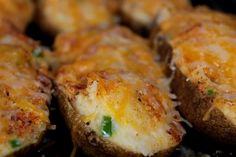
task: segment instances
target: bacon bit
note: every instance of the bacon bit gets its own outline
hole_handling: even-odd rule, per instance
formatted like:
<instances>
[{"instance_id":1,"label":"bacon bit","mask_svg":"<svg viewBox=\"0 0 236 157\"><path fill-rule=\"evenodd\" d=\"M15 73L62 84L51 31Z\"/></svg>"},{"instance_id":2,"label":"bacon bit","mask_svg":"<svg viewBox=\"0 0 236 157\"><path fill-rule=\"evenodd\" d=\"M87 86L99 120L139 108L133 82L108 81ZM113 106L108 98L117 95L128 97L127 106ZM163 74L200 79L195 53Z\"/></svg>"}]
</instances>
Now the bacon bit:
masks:
<instances>
[{"instance_id":1,"label":"bacon bit","mask_svg":"<svg viewBox=\"0 0 236 157\"><path fill-rule=\"evenodd\" d=\"M73 95L79 95L77 94L83 92L83 93L87 92L84 90L87 88L88 84L88 79L85 77L81 77L81 78L77 80L79 81L75 83L71 83L73 84L68 86L69 93L71 93Z\"/></svg>"},{"instance_id":2,"label":"bacon bit","mask_svg":"<svg viewBox=\"0 0 236 157\"><path fill-rule=\"evenodd\" d=\"M45 88L46 87L50 88L51 86L51 82L49 78L44 75L40 74L39 76L38 74L37 80L38 78L38 82L39 80Z\"/></svg>"},{"instance_id":3,"label":"bacon bit","mask_svg":"<svg viewBox=\"0 0 236 157\"><path fill-rule=\"evenodd\" d=\"M204 92L205 90L205 85L199 82L198 85L198 87L199 91Z\"/></svg>"},{"instance_id":4,"label":"bacon bit","mask_svg":"<svg viewBox=\"0 0 236 157\"><path fill-rule=\"evenodd\" d=\"M138 91L138 96L142 103L148 107L148 110L154 114L157 119L161 119L160 118L164 113L165 115L165 110L163 106L162 107L161 97L159 92L153 85L149 84L147 84L143 89Z\"/></svg>"},{"instance_id":5,"label":"bacon bit","mask_svg":"<svg viewBox=\"0 0 236 157\"><path fill-rule=\"evenodd\" d=\"M46 93L44 98L42 93L40 96L39 94L35 95L37 94L33 95L30 99L32 100L29 100L33 103L31 104L39 105L48 103L48 100L45 98L47 97Z\"/></svg>"},{"instance_id":6,"label":"bacon bit","mask_svg":"<svg viewBox=\"0 0 236 157\"><path fill-rule=\"evenodd\" d=\"M28 132L32 132L33 127L32 129L33 124L36 124L39 119L39 117L38 117L31 112L28 113L23 111L24 110L19 110L21 111L18 111L13 115L11 117L9 126L8 131L9 134L18 134L16 135L21 136Z\"/></svg>"},{"instance_id":7,"label":"bacon bit","mask_svg":"<svg viewBox=\"0 0 236 157\"><path fill-rule=\"evenodd\" d=\"M177 122L174 121L169 124L170 128L167 132L168 134L172 135L173 139L178 143L181 142L182 138L185 133L185 132L182 126Z\"/></svg>"},{"instance_id":8,"label":"bacon bit","mask_svg":"<svg viewBox=\"0 0 236 157\"><path fill-rule=\"evenodd\" d=\"M98 72L94 72L90 73L87 75L88 85L90 85L96 81L98 82L98 88L97 95L103 95L110 91L114 90L115 89L116 89L119 84L120 83L116 83L118 82L112 80L110 74L109 76L109 71L107 72L102 71Z\"/></svg>"}]
</instances>

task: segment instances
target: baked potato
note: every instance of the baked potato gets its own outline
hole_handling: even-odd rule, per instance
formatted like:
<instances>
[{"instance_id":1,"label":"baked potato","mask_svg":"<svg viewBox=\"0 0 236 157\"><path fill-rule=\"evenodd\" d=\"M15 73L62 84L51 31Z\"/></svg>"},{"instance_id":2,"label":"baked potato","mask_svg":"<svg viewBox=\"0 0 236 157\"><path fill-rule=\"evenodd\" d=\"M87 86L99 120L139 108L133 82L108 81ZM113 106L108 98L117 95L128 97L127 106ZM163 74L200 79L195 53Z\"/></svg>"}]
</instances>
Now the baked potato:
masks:
<instances>
[{"instance_id":1,"label":"baked potato","mask_svg":"<svg viewBox=\"0 0 236 157\"><path fill-rule=\"evenodd\" d=\"M34 66L32 59L32 55L30 52L19 46L16 46L4 44L0 44L0 54L1 52L0 61L0 104L0 157L6 157L15 156L25 152L27 150L38 143L45 132L49 124L48 111L47 105L50 101L50 93L51 83L49 79L44 75L39 72Z\"/></svg>"},{"instance_id":2,"label":"baked potato","mask_svg":"<svg viewBox=\"0 0 236 157\"><path fill-rule=\"evenodd\" d=\"M41 46L40 46L39 42L37 42L28 37L24 35L18 31L13 27L12 27L6 23L3 23L7 25L1 25L0 23L0 44L15 46L16 46L20 47L26 51L31 52L33 57L33 62L35 66L40 72L46 74L44 75L49 75L48 69L50 68L50 64L52 61L50 60L53 60L53 57L48 48Z\"/></svg>"},{"instance_id":3,"label":"baked potato","mask_svg":"<svg viewBox=\"0 0 236 157\"><path fill-rule=\"evenodd\" d=\"M4 25L6 21L10 23L18 30L23 32L33 16L34 8L34 6L32 0L0 0L0 17L0 23L4 23ZM1 21L5 21L3 22L1 22Z\"/></svg>"},{"instance_id":4,"label":"baked potato","mask_svg":"<svg viewBox=\"0 0 236 157\"><path fill-rule=\"evenodd\" d=\"M117 18L112 14L117 11L118 0L89 0L91 1L77 0L37 0L37 14L36 21L41 25L44 30L50 33L55 35L56 33L63 32L68 32L89 27L105 27L111 25L116 22Z\"/></svg>"},{"instance_id":5,"label":"baked potato","mask_svg":"<svg viewBox=\"0 0 236 157\"><path fill-rule=\"evenodd\" d=\"M122 157L129 156L167 156L180 142L185 132L180 123L180 118L178 113L175 109L175 104L171 101L168 89L168 81L162 72L161 68L154 60L154 55L145 40L135 35L125 28L121 27L113 27L115 28L86 30L78 32L64 34L57 37L55 45L55 53L59 59L68 56L57 71L55 82L59 101L59 105L63 115L71 132L72 139L75 146L81 148L88 156L118 156Z\"/></svg>"},{"instance_id":6,"label":"baked potato","mask_svg":"<svg viewBox=\"0 0 236 157\"><path fill-rule=\"evenodd\" d=\"M179 11L176 15L171 17L168 19L163 21L152 29L150 37L152 47L156 50L154 51L158 52L159 57L159 61L165 62L166 65L170 63L171 61L171 53L173 50L173 46L171 45L171 41L176 37L180 36L184 34L192 29L197 26L205 23L212 22L216 24L220 24L223 23L230 26L235 27L236 27L236 21L235 23L236 18L234 15L222 13L218 11L215 11L210 9L205 6L199 6L191 10L185 10ZM165 68L165 71L167 75L171 75L171 72L169 68Z\"/></svg>"},{"instance_id":7,"label":"baked potato","mask_svg":"<svg viewBox=\"0 0 236 157\"><path fill-rule=\"evenodd\" d=\"M23 35L10 24L5 22L0 24L0 98L0 157L11 157L24 154L31 148L35 146L39 143L49 124L49 114L47 106L51 98L51 83L47 76L47 64L42 60L44 51L43 48L39 47L38 43Z\"/></svg>"},{"instance_id":8,"label":"baked potato","mask_svg":"<svg viewBox=\"0 0 236 157\"><path fill-rule=\"evenodd\" d=\"M162 21L159 25L154 27L152 31L151 38L156 38L156 46L161 44L160 40L166 40L167 44L169 42L177 36L179 36L190 30L196 26L206 22L213 22L217 24L219 24L223 23L233 27L236 27L236 16L234 15L222 13L221 12L210 9L205 6L198 6L190 11L188 10L182 10L178 12L179 13L174 16L173 16L166 20ZM159 51L162 51L162 47L161 45ZM155 41L155 39L152 39L152 41Z\"/></svg>"},{"instance_id":9,"label":"baked potato","mask_svg":"<svg viewBox=\"0 0 236 157\"><path fill-rule=\"evenodd\" d=\"M133 28L136 30L141 30L145 29L149 30L150 29L157 24L158 24L164 20L168 19L168 18L176 15L181 10L187 10L191 9L191 5L189 1L190 0L138 0L124 0L121 2L123 2L120 8L123 19L124 22L128 24Z\"/></svg>"},{"instance_id":10,"label":"baked potato","mask_svg":"<svg viewBox=\"0 0 236 157\"><path fill-rule=\"evenodd\" d=\"M174 72L171 87L181 104L178 108L183 116L193 125L193 127L215 140L230 144L236 144L236 83L234 79L236 72L235 68L236 66L236 48L235 44L236 34L235 28L227 24L207 21L204 21L196 25L174 37L170 41L170 47L167 51L162 53L162 60L168 61L170 68ZM191 24L190 19L188 24Z\"/></svg>"}]
</instances>

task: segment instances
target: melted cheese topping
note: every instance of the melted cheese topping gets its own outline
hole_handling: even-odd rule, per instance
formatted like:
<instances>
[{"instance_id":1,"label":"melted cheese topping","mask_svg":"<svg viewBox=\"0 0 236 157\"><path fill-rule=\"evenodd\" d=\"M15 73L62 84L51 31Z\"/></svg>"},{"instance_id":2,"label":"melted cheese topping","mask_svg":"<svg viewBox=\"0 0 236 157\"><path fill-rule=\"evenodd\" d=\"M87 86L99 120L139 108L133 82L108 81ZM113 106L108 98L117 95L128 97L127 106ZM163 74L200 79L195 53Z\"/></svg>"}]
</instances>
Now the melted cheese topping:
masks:
<instances>
[{"instance_id":1,"label":"melted cheese topping","mask_svg":"<svg viewBox=\"0 0 236 157\"><path fill-rule=\"evenodd\" d=\"M228 26L221 24L210 23L206 23L192 29L192 30L185 34L176 38L171 42L174 47L174 61L183 73L192 81L199 84L199 88L202 92L207 93L207 90L210 89L216 93L214 101L215 106L224 113L226 117L230 120L236 125L236 68L236 60L235 62L236 54L236 31L232 28Z\"/></svg>"},{"instance_id":2,"label":"melted cheese topping","mask_svg":"<svg viewBox=\"0 0 236 157\"><path fill-rule=\"evenodd\" d=\"M68 53L72 53L75 59L71 61L59 69L57 77L57 82L58 86L72 97L76 97L76 109L82 117L82 119L85 123L89 123L88 127L95 131L98 136L102 137L101 128L102 117L107 115L112 117L114 128L112 138L103 138L126 150L145 155L152 155L162 150L175 146L180 142L184 132L177 119L178 115L174 108L174 104L170 100L168 94L168 87L163 85L164 75L161 71L160 67L155 63L151 51L146 44L144 40L137 37L124 28L117 27L110 29L98 31L91 36L91 32L87 32L86 39L84 34L77 34L78 37L75 40L75 35L72 35L73 43L69 44L71 40L67 42L57 45L57 49L63 52L56 51L57 55L63 56ZM64 40L69 38L69 34L59 37L61 38L65 37ZM58 39L58 41L63 41L63 39Z\"/></svg>"},{"instance_id":3,"label":"melted cheese topping","mask_svg":"<svg viewBox=\"0 0 236 157\"><path fill-rule=\"evenodd\" d=\"M47 125L49 121L48 118L48 112L46 104L49 102L50 98L49 96L50 84L45 76L39 75L33 67L31 59L31 54L19 47L15 46L0 45L0 50L1 54L0 61L0 124L0 156L4 156L8 155L17 150L28 145L36 143L39 139L42 132L45 131ZM14 148L12 147L10 141L15 140L20 141L20 145Z\"/></svg>"},{"instance_id":4,"label":"melted cheese topping","mask_svg":"<svg viewBox=\"0 0 236 157\"><path fill-rule=\"evenodd\" d=\"M0 0L0 19L2 18L12 23L15 27L21 31L23 31L31 19L33 14L33 4L31 0Z\"/></svg>"},{"instance_id":5,"label":"melted cheese topping","mask_svg":"<svg viewBox=\"0 0 236 157\"><path fill-rule=\"evenodd\" d=\"M128 30L120 27L116 27L112 29L107 29L104 31L98 29L93 31L87 30L83 32L73 33L64 34L58 37L54 46L56 50L56 55L59 59L60 64L67 64L72 62L76 62L69 66L75 69L79 70L80 75L95 70L102 70L108 67L114 69L119 69L128 70L138 74L145 79L147 76L147 80L160 85L161 86L165 84L159 83L164 81L161 78L165 79L165 77L160 66L155 63L153 58L155 58L154 54L148 46L143 46L147 44L147 41L135 36ZM103 61L97 67L98 61ZM165 86L165 90L167 91L169 87ZM60 71L65 71L63 66ZM76 68L79 66L81 68ZM67 66L64 68L67 69ZM155 78L159 78L158 80Z\"/></svg>"},{"instance_id":6,"label":"melted cheese topping","mask_svg":"<svg viewBox=\"0 0 236 157\"><path fill-rule=\"evenodd\" d=\"M111 25L114 21L115 20L110 11L107 2L102 0L88 0L90 1L84 0L49 0L45 1L41 1L41 7L42 17L45 23L45 25L49 25L55 30L58 32L65 32L72 31L93 26L98 26L103 27L109 25Z\"/></svg>"},{"instance_id":7,"label":"melted cheese topping","mask_svg":"<svg viewBox=\"0 0 236 157\"><path fill-rule=\"evenodd\" d=\"M14 29L8 26L6 27L2 26L0 22L0 44L8 45L19 46L23 48L28 51L32 51L39 45L36 42L29 38L24 35L23 35Z\"/></svg>"},{"instance_id":8,"label":"melted cheese topping","mask_svg":"<svg viewBox=\"0 0 236 157\"><path fill-rule=\"evenodd\" d=\"M209 9L201 6L194 9L190 11L186 10L182 10L180 11L169 19L164 21L160 24L161 31L160 33L170 40L174 38L179 35L183 34L189 31L196 26L206 22L212 22L220 24L222 23L236 27L236 21L235 23L236 18L232 15L225 14L215 11Z\"/></svg>"},{"instance_id":9,"label":"melted cheese topping","mask_svg":"<svg viewBox=\"0 0 236 157\"><path fill-rule=\"evenodd\" d=\"M184 9L190 8L190 4L189 4L188 0L140 0L139 1L135 0L126 0L123 2L122 9L123 13L130 18L135 21L142 24L142 25L149 26L155 21L158 23L172 16L174 12L179 10Z\"/></svg>"}]
</instances>

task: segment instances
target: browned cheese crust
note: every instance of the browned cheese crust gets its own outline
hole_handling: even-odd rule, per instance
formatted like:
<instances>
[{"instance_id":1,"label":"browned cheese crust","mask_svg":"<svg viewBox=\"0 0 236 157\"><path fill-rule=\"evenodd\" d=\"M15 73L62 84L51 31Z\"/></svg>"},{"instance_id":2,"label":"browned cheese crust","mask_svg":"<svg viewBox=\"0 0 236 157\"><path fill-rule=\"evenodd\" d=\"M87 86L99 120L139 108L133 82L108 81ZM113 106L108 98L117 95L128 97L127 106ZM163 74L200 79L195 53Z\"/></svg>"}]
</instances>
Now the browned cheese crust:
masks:
<instances>
[{"instance_id":1,"label":"browned cheese crust","mask_svg":"<svg viewBox=\"0 0 236 157\"><path fill-rule=\"evenodd\" d=\"M144 30L148 30L152 28L154 26L158 25L163 21L177 14L181 10L187 10L191 9L191 5L189 1L187 0L170 0L172 1L164 0L142 0L136 1L138 0L124 0L120 8L120 12L122 16L124 22L136 30L140 31Z\"/></svg>"},{"instance_id":2,"label":"browned cheese crust","mask_svg":"<svg viewBox=\"0 0 236 157\"><path fill-rule=\"evenodd\" d=\"M38 43L26 37L17 31L12 27L7 27L0 25L0 51L1 55L0 60L0 102L0 156L14 157L15 156L22 156L31 149L35 147L41 140L46 131L47 127L49 124L49 113L47 105L50 103L51 97L51 82L48 77L47 64L42 61L43 57L42 55L44 50L39 47Z\"/></svg>"},{"instance_id":3,"label":"browned cheese crust","mask_svg":"<svg viewBox=\"0 0 236 157\"><path fill-rule=\"evenodd\" d=\"M232 77L233 69L226 72L230 69L235 66L233 57L235 52L233 44L235 36L235 25L236 27L235 17L231 15L227 15L201 7L200 7L190 12L184 11L164 22L152 32L152 45L156 50L158 52L160 61L167 67L166 71L168 75L174 74L171 86L172 90L177 96L181 104L178 108L186 119L193 124L193 127L214 139L223 143L236 144L236 129L234 113L236 112L235 107L235 98L233 95L235 86L233 82L227 81ZM201 69L201 66L206 63L205 72L186 73L195 61L199 61L192 70ZM229 86L225 89L219 89L222 85ZM211 57L207 58L207 55L211 56L211 53L215 54ZM225 96L228 94L232 96L230 98ZM200 58L197 52L203 56ZM213 67L218 64L219 64L218 68ZM229 60L225 63L224 59ZM203 77L197 76L203 74ZM215 65L211 65L213 61ZM212 68L215 70L208 70Z\"/></svg>"},{"instance_id":4,"label":"browned cheese crust","mask_svg":"<svg viewBox=\"0 0 236 157\"><path fill-rule=\"evenodd\" d=\"M45 31L52 35L63 32L69 32L83 29L89 27L106 27L114 24L117 22L117 18L115 15L117 14L120 1L118 0L92 0L88 1L78 0L63 0L65 1L57 0L37 0L36 11L36 21L41 27Z\"/></svg>"},{"instance_id":5,"label":"browned cheese crust","mask_svg":"<svg viewBox=\"0 0 236 157\"><path fill-rule=\"evenodd\" d=\"M0 24L6 25L7 24L4 24L8 22L18 30L23 32L31 20L34 14L34 6L32 0L0 0Z\"/></svg>"},{"instance_id":6,"label":"browned cheese crust","mask_svg":"<svg viewBox=\"0 0 236 157\"><path fill-rule=\"evenodd\" d=\"M141 153L136 152L129 148L119 145L108 138L104 138L96 129L92 128L93 120L86 121L92 116L85 116L83 112L79 107L78 101L82 101L82 99L78 99L79 95L89 97L88 90L94 82L98 82L98 92L95 97L106 97L111 93L116 92L115 97L109 98L108 102L103 102L110 108L107 114L113 115L114 120L121 126L123 126L122 119L124 119L137 122L136 112L138 112L143 126L138 126L141 133L146 126L147 131L152 132L148 129L151 125L156 130L156 124L167 129L167 136L162 139L167 139L168 143L165 149L161 149L151 154L151 156L162 157L168 156L181 141L184 132L178 121L178 115L174 109L173 105L169 98L165 96L167 89L165 85L161 83L161 79L165 78L160 67L154 62L154 56L144 40L138 37L125 28L118 27L101 30L87 30L83 32L77 32L64 34L58 37L55 44L56 54L60 61L60 67L57 72L56 81L56 89L58 96L61 111L71 132L73 143L84 151L87 155L99 157L105 156L130 157L137 157L146 156ZM113 107L111 103L116 101L121 104L118 105L119 109L113 114ZM125 111L137 105L136 111L132 112L134 115L127 115ZM124 95L120 98L117 88L121 90L126 89ZM98 106L96 110L99 111L104 107L102 103ZM141 85L133 86L138 79ZM147 122L142 120L147 115ZM142 111L138 111L139 109L143 104ZM133 89L137 95L132 95ZM140 104L138 105L136 101L138 98ZM95 103L92 99L92 103L86 105L91 105ZM164 103L167 99L166 105L164 108ZM161 85L163 89L158 89ZM170 116L168 120L166 115ZM132 97L133 101L129 102ZM130 88L124 87L129 86Z\"/></svg>"}]
</instances>

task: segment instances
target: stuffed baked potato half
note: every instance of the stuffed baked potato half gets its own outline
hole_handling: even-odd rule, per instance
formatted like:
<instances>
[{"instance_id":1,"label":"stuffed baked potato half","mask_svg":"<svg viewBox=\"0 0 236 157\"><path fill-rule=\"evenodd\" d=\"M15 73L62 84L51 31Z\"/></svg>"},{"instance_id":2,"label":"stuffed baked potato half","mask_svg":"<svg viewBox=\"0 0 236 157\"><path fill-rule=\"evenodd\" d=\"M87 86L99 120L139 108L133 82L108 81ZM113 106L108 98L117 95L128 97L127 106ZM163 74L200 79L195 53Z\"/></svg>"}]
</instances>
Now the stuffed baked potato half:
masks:
<instances>
[{"instance_id":1,"label":"stuffed baked potato half","mask_svg":"<svg viewBox=\"0 0 236 157\"><path fill-rule=\"evenodd\" d=\"M37 43L21 34L10 27L6 27L0 24L0 98L0 157L11 157L25 154L30 149L39 143L49 124L48 111L47 105L50 101L51 97L51 83L47 76L48 75L46 63L41 62L43 51L38 45Z\"/></svg>"},{"instance_id":2,"label":"stuffed baked potato half","mask_svg":"<svg viewBox=\"0 0 236 157\"><path fill-rule=\"evenodd\" d=\"M117 11L118 1L114 0L88 0L90 1L78 0L37 0L36 22L39 23L44 30L52 34L63 32L68 32L89 27L106 27L115 23L117 19L113 14Z\"/></svg>"},{"instance_id":3,"label":"stuffed baked potato half","mask_svg":"<svg viewBox=\"0 0 236 157\"><path fill-rule=\"evenodd\" d=\"M180 119L178 112L175 109L175 104L170 100L170 96L168 90L168 81L165 77L159 65L155 63L151 49L147 46L146 41L135 35L125 28L119 27L114 28L91 30L60 35L57 39L55 45L57 57L70 55L75 59L68 58L68 62L64 62L57 71L56 80L56 86L61 110L70 129L73 142L75 146L81 148L87 155L96 156L118 156L122 157L129 156L167 156L180 142L185 132L179 123Z\"/></svg>"},{"instance_id":4,"label":"stuffed baked potato half","mask_svg":"<svg viewBox=\"0 0 236 157\"><path fill-rule=\"evenodd\" d=\"M163 21L157 26L156 26L152 29L151 38L152 44L159 54L165 55L167 51L171 51L171 44L170 46L171 41L177 37L182 35L194 28L194 27L202 24L206 22L212 22L218 24L223 24L221 23L234 27L236 27L236 17L233 15L222 13L218 11L212 10L204 6L199 6L191 10L182 10L170 18Z\"/></svg>"},{"instance_id":5,"label":"stuffed baked potato half","mask_svg":"<svg viewBox=\"0 0 236 157\"><path fill-rule=\"evenodd\" d=\"M50 99L50 92L51 84L48 78L33 67L35 66L32 60L32 56L30 52L19 46L15 46L3 44L0 44L0 55L1 53L0 62L0 113L0 157L6 157L15 156L26 152L30 148L38 143L45 132L48 125L49 124L47 104L49 103Z\"/></svg>"},{"instance_id":6,"label":"stuffed baked potato half","mask_svg":"<svg viewBox=\"0 0 236 157\"><path fill-rule=\"evenodd\" d=\"M0 21L6 21L11 23L14 27L20 31L24 31L27 25L30 21L33 16L34 10L34 6L32 0L0 0Z\"/></svg>"},{"instance_id":7,"label":"stuffed baked potato half","mask_svg":"<svg viewBox=\"0 0 236 157\"><path fill-rule=\"evenodd\" d=\"M236 49L235 45L236 34L235 27L230 26L214 22L204 22L193 27L189 30L174 38L170 41L171 49L164 54L162 52L162 59L165 58L173 72L173 79L171 85L173 91L176 95L181 104L178 108L183 116L190 122L192 123L193 127L210 137L223 143L236 144L236 85L235 79L236 73L235 69L236 65Z\"/></svg>"},{"instance_id":8,"label":"stuffed baked potato half","mask_svg":"<svg viewBox=\"0 0 236 157\"><path fill-rule=\"evenodd\" d=\"M136 30L150 29L157 24L158 24L164 20L168 19L168 18L176 15L181 10L187 10L191 9L191 5L189 1L190 0L123 0L120 8L123 19L123 21L129 25Z\"/></svg>"}]
</instances>

